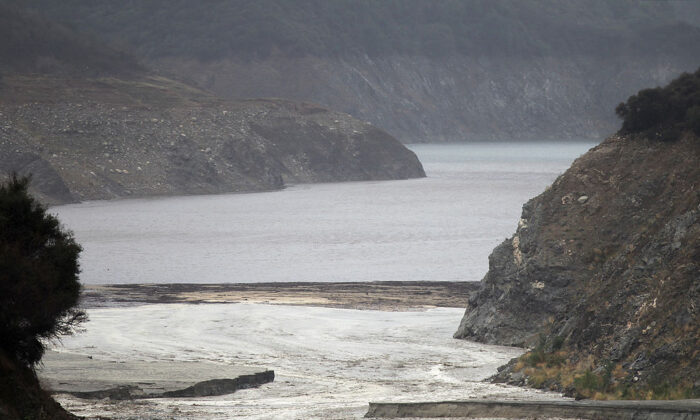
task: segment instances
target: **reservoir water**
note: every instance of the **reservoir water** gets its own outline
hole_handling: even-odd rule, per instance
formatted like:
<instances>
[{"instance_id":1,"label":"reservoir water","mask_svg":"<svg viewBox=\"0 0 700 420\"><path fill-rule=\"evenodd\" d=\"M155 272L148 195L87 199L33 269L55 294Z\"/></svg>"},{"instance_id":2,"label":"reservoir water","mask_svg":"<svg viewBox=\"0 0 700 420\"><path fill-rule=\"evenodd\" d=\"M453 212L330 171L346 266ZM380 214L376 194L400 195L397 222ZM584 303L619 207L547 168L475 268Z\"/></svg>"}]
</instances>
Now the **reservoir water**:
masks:
<instances>
[{"instance_id":1,"label":"reservoir water","mask_svg":"<svg viewBox=\"0 0 700 420\"><path fill-rule=\"evenodd\" d=\"M593 143L564 143L488 143L409 146L423 163L428 178L414 180L293 185L282 191L263 193L212 195L88 202L51 208L65 226L74 231L77 240L84 248L81 258L81 282L89 284L188 282L192 283L314 281L376 281L381 280L478 281L488 269L488 255L495 246L514 232L523 203L541 192L580 155L589 149Z\"/></svg>"}]
</instances>

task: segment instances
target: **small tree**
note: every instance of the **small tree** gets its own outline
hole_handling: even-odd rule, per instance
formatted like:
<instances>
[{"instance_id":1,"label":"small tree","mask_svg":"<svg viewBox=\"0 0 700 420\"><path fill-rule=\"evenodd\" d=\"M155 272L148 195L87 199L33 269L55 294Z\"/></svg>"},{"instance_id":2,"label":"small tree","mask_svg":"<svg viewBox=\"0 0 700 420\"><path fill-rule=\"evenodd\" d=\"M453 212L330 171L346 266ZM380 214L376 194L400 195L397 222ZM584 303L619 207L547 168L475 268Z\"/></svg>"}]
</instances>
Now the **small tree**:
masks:
<instances>
[{"instance_id":1,"label":"small tree","mask_svg":"<svg viewBox=\"0 0 700 420\"><path fill-rule=\"evenodd\" d=\"M54 339L63 334L70 334L79 323L85 320L85 313L76 308L81 288L78 278L79 270L78 258L81 248L74 240L70 232L62 230L58 220L47 212L28 192L29 179L12 175L8 182L0 184L0 349L29 366L35 365L41 358L45 349L42 339Z\"/></svg>"},{"instance_id":2,"label":"small tree","mask_svg":"<svg viewBox=\"0 0 700 420\"><path fill-rule=\"evenodd\" d=\"M623 120L620 134L637 133L643 133L649 138L665 141L672 141L680 138L682 132L689 130L700 136L700 68L694 73L685 73L672 81L667 86L642 90L628 99L626 103L620 103L615 110L617 115Z\"/></svg>"}]
</instances>

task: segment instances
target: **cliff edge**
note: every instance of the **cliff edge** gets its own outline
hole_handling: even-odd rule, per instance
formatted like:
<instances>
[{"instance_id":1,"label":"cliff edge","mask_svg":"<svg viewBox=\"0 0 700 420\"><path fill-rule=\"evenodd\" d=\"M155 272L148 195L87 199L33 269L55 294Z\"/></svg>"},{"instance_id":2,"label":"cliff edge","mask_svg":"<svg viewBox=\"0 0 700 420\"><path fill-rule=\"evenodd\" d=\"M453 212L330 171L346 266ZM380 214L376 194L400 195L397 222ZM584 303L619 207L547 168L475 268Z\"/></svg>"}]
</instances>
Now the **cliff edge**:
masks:
<instances>
[{"instance_id":1,"label":"cliff edge","mask_svg":"<svg viewBox=\"0 0 700 420\"><path fill-rule=\"evenodd\" d=\"M622 130L582 156L542 194L526 203L515 234L496 248L489 258L489 270L478 293L472 295L455 337L491 343L532 347L530 352L504 369L498 378L506 381L567 391L571 395L606 398L687 398L700 396L700 200L700 117L700 71L677 78L669 87L644 90L617 108L624 121Z\"/></svg>"}]
</instances>

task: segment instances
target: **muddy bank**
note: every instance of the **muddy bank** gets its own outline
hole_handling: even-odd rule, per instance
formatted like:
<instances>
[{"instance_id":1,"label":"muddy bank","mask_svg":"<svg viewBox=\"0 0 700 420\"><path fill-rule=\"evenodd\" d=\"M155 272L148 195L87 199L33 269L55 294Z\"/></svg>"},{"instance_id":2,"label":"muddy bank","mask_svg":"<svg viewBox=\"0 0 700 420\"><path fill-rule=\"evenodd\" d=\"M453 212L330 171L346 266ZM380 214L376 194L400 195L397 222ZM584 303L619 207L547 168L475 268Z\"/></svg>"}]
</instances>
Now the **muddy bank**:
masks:
<instances>
[{"instance_id":1,"label":"muddy bank","mask_svg":"<svg viewBox=\"0 0 700 420\"><path fill-rule=\"evenodd\" d=\"M191 284L139 284L117 285L86 285L83 294L83 305L88 308L153 303L257 303L316 306L353 309L366 309L394 311L438 307L463 307L469 299L469 295L478 288L478 282L383 282L341 283L314 283L296 282L290 283Z\"/></svg>"}]
</instances>

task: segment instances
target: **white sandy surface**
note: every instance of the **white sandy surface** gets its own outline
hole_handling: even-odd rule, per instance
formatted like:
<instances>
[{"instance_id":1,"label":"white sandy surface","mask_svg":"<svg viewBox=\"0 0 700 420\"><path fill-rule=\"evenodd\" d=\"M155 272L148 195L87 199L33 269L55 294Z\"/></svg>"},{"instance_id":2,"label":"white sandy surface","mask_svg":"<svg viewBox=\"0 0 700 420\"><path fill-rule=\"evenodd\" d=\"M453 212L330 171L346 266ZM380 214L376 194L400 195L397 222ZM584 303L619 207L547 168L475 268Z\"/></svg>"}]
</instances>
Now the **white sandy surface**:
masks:
<instances>
[{"instance_id":1,"label":"white sandy surface","mask_svg":"<svg viewBox=\"0 0 700 420\"><path fill-rule=\"evenodd\" d=\"M412 312L363 311L299 306L248 304L172 304L90 310L86 332L65 339L59 351L89 355L97 359L159 361L193 361L240 365L273 369L277 376L273 383L223 396L193 399L159 399L119 402L84 400L59 394L58 401L77 414L87 416L102 415L120 419L133 418L218 419L231 418L261 419L360 418L365 414L368 401L428 401L475 398L560 399L560 395L479 382L496 372L496 368L521 353L519 349L478 344L450 338L464 311L444 308Z\"/></svg>"}]
</instances>

